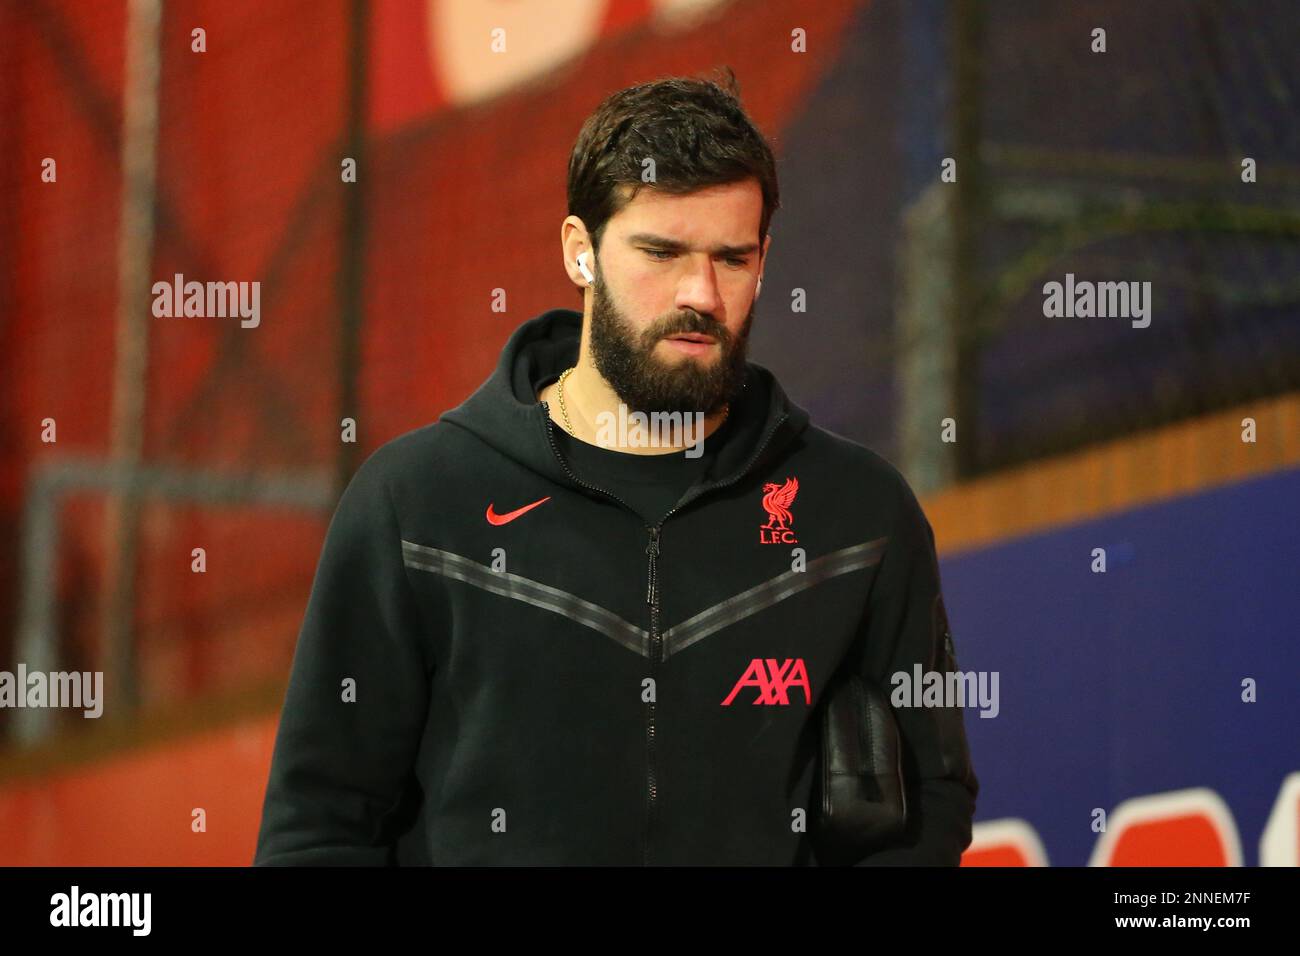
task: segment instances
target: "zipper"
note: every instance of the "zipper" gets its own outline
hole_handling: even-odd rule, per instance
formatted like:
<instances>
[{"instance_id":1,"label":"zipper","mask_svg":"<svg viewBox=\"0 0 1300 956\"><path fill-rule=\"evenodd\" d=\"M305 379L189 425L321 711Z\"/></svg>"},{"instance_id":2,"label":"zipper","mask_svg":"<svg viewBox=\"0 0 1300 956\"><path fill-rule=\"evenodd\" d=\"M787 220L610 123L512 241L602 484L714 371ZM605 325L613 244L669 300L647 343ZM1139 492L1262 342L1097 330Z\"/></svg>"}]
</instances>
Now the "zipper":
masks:
<instances>
[{"instance_id":1,"label":"zipper","mask_svg":"<svg viewBox=\"0 0 1300 956\"><path fill-rule=\"evenodd\" d=\"M661 522L649 529L650 540L647 546L648 571L647 601L650 605L651 624L650 641L650 677L657 697L656 667L661 658L661 638L658 625L659 602L656 575L656 562L659 552L659 537ZM657 812L657 781L655 745L655 726L656 702L653 698L647 705L647 806L646 827L643 839L643 865L649 866L651 862L651 847Z\"/></svg>"},{"instance_id":2,"label":"zipper","mask_svg":"<svg viewBox=\"0 0 1300 956\"><path fill-rule=\"evenodd\" d=\"M659 601L657 565L659 554L659 538L662 525L677 511L704 494L734 484L747 474L760 457L787 416L784 412L764 439L755 453L738 473L727 481L703 487L680 501L648 529L651 538L647 546L648 566L647 600L651 610L650 655L650 674L653 682L656 667L662 660L662 637L659 627L660 606ZM647 719L647 774L648 790L647 823L644 845L643 864L649 866L651 861L650 847L657 810L657 783L655 757L655 702L648 704Z\"/></svg>"},{"instance_id":3,"label":"zipper","mask_svg":"<svg viewBox=\"0 0 1300 956\"><path fill-rule=\"evenodd\" d=\"M689 494L675 505L652 526L645 526L650 537L645 551L648 558L646 602L650 608L650 676L657 695L656 665L662 661L662 637L659 626L658 560L661 529L666 520L683 507L706 493L730 486L748 474L789 414L783 412L749 461L731 478L723 482L702 487ZM643 840L643 865L651 864L651 844L657 809L657 778L655 756L655 700L647 704L646 744L647 748L647 803L646 824ZM573 474L554 442L553 425L547 402L542 401L547 438L555 456L570 479L580 486L605 494L639 516L633 508L613 493L583 481Z\"/></svg>"},{"instance_id":4,"label":"zipper","mask_svg":"<svg viewBox=\"0 0 1300 956\"><path fill-rule=\"evenodd\" d=\"M652 537L647 547L646 552L649 558L648 565L648 577L646 603L652 606L652 611L655 605L654 595L655 589L655 564L659 551L658 544L659 526L655 526L648 529Z\"/></svg>"}]
</instances>

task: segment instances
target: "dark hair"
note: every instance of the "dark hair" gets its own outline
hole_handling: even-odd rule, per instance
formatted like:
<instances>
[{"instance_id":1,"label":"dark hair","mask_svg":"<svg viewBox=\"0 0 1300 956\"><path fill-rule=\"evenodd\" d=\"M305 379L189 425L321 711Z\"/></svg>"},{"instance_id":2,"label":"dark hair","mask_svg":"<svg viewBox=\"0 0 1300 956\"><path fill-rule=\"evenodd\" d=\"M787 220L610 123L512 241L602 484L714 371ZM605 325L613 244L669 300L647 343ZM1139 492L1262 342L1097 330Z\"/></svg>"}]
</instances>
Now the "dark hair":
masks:
<instances>
[{"instance_id":1,"label":"dark hair","mask_svg":"<svg viewBox=\"0 0 1300 956\"><path fill-rule=\"evenodd\" d=\"M773 213L779 208L779 192L773 150L742 108L735 73L728 67L721 68L722 85L709 78L670 77L630 87L609 95L584 123L573 148L568 166L568 212L582 219L597 253L608 220L627 205L644 185L678 196L706 187L757 178L764 201L757 241L764 242ZM643 162L647 157L654 160L655 182L642 182ZM629 193L618 188L623 185L632 186Z\"/></svg>"}]
</instances>

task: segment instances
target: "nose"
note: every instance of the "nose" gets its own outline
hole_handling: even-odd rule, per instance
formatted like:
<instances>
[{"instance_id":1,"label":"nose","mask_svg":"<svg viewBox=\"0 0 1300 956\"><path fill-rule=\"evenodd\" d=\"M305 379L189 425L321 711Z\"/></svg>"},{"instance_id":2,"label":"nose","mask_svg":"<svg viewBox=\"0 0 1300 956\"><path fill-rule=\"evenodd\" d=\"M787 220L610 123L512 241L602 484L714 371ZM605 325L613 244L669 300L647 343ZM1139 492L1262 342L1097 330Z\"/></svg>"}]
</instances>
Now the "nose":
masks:
<instances>
[{"instance_id":1,"label":"nose","mask_svg":"<svg viewBox=\"0 0 1300 956\"><path fill-rule=\"evenodd\" d=\"M718 287L713 261L707 256L692 258L689 270L679 281L675 306L680 310L690 309L705 315L717 315L721 310L722 302Z\"/></svg>"}]
</instances>

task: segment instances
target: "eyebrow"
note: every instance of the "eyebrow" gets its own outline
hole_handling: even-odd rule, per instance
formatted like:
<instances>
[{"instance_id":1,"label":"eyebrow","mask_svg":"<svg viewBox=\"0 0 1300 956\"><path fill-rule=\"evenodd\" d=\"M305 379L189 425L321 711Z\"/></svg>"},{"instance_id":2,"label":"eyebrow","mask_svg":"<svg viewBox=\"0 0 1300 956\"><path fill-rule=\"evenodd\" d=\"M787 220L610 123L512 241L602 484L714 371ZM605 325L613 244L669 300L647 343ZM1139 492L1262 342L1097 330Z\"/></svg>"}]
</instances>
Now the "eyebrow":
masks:
<instances>
[{"instance_id":1,"label":"eyebrow","mask_svg":"<svg viewBox=\"0 0 1300 956\"><path fill-rule=\"evenodd\" d=\"M630 244L639 244L655 246L667 251L681 252L686 251L691 251L691 247L683 242L649 233L637 233L628 237L626 241ZM709 250L712 255L737 256L746 255L756 251L760 248L757 242L745 245L718 245L713 247Z\"/></svg>"}]
</instances>

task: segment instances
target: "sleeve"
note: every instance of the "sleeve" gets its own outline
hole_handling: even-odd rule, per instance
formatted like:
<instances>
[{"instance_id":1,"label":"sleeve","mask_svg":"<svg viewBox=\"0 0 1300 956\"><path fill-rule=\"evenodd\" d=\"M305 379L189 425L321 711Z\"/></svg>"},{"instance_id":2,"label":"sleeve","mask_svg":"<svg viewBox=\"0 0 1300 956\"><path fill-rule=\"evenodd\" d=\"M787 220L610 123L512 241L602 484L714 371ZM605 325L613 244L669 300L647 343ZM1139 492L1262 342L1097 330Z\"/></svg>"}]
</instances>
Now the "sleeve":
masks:
<instances>
[{"instance_id":1,"label":"sleeve","mask_svg":"<svg viewBox=\"0 0 1300 956\"><path fill-rule=\"evenodd\" d=\"M360 466L340 500L327 531L294 655L273 754L253 865L392 865L393 844L411 793L413 767L427 717L432 670L422 651L420 610L406 576L397 521L388 488L376 463L378 452Z\"/></svg>"},{"instance_id":2,"label":"sleeve","mask_svg":"<svg viewBox=\"0 0 1300 956\"><path fill-rule=\"evenodd\" d=\"M933 531L917 500L900 476L901 505L871 594L865 624L862 664L863 679L875 682L888 700L895 689L891 676L902 671L913 676L916 664L924 671L950 672L958 669L942 595ZM893 707L899 725L908 804L908 829L895 843L868 854L853 865L911 865L956 866L971 840L972 824L979 784L971 763L961 707Z\"/></svg>"}]
</instances>

